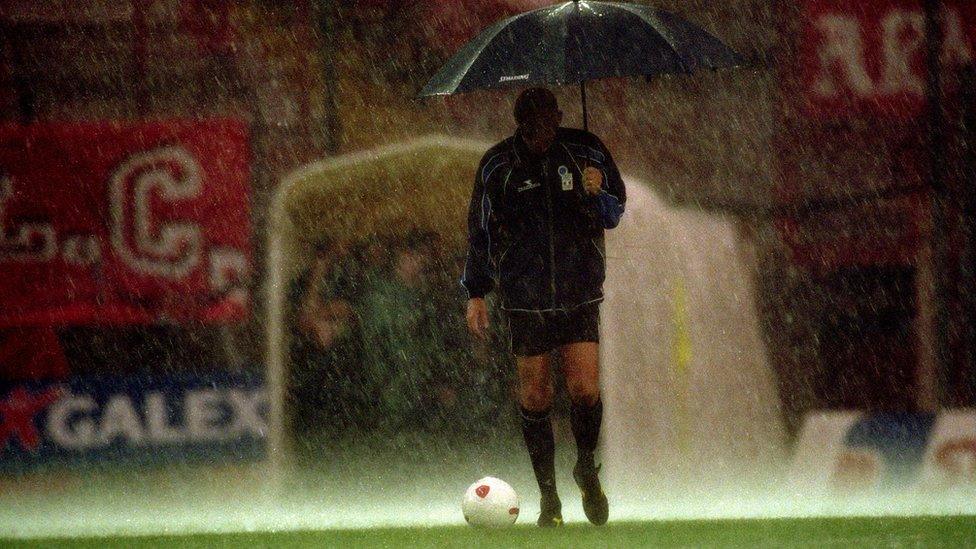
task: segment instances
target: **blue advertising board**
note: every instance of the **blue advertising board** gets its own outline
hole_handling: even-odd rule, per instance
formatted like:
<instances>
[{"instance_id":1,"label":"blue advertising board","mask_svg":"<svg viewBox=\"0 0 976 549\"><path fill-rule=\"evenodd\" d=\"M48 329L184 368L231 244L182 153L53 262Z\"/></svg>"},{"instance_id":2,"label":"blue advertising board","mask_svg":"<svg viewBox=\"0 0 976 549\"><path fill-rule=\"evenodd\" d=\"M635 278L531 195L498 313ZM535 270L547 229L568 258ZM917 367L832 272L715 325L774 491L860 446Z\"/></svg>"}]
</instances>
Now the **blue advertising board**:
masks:
<instances>
[{"instance_id":1,"label":"blue advertising board","mask_svg":"<svg viewBox=\"0 0 976 549\"><path fill-rule=\"evenodd\" d=\"M835 493L851 493L866 490L924 490L932 493L963 487L970 491L976 484L976 409L946 409L936 413L890 412L872 413L857 411L820 411L807 416L801 436L795 447L790 475L794 483L803 490L823 488Z\"/></svg>"},{"instance_id":2,"label":"blue advertising board","mask_svg":"<svg viewBox=\"0 0 976 549\"><path fill-rule=\"evenodd\" d=\"M187 375L124 377L80 377L61 382L32 382L0 387L0 470L23 471L47 466L122 463L206 462L263 459L267 450L269 396L261 373L208 373Z\"/></svg>"},{"instance_id":3,"label":"blue advertising board","mask_svg":"<svg viewBox=\"0 0 976 549\"><path fill-rule=\"evenodd\" d=\"M929 414L902 412L890 412L864 416L857 420L849 429L844 439L844 445L846 449L870 453L875 456L879 463L881 472L884 476L883 481L897 483L912 480L921 468L931 432L936 420L935 414Z\"/></svg>"}]
</instances>

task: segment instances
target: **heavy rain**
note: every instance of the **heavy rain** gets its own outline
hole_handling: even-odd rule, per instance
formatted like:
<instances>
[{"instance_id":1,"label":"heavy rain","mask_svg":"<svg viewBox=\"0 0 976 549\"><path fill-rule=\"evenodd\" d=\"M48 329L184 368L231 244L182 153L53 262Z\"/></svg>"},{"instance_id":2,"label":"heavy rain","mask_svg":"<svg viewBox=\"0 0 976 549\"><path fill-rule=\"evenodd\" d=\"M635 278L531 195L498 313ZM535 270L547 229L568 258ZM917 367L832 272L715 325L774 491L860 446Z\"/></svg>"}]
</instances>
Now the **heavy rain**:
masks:
<instances>
[{"instance_id":1,"label":"heavy rain","mask_svg":"<svg viewBox=\"0 0 976 549\"><path fill-rule=\"evenodd\" d=\"M0 543L297 545L810 546L973 546L976 542L976 148L976 7L965 0L766 1L335 0L4 0L0 10ZM489 475L504 480L519 494L513 530L485 532L462 501L466 489Z\"/></svg>"}]
</instances>

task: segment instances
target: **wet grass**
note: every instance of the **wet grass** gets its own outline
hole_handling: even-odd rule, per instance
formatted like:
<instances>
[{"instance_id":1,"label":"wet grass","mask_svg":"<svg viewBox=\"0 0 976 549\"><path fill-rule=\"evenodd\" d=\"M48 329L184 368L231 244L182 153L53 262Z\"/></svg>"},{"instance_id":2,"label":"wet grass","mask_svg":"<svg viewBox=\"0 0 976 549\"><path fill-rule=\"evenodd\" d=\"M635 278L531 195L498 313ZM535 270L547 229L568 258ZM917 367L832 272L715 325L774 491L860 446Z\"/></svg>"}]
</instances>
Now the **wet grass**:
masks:
<instances>
[{"instance_id":1,"label":"wet grass","mask_svg":"<svg viewBox=\"0 0 976 549\"><path fill-rule=\"evenodd\" d=\"M819 498L782 487L750 488L743 478L734 486L711 486L703 482L650 485L642 489L610 491L612 524L600 529L586 524L570 474L574 457L568 422L556 421L557 473L567 526L556 531L541 531L533 526L538 512L538 495L524 448L508 421L499 421L499 431L433 438L391 433L375 438L309 440L276 480L266 464L205 467L189 464L162 469L48 472L0 482L0 546L35 547L441 547L976 547L976 516L957 516L971 513L975 493L877 493L858 498ZM522 512L516 527L492 532L464 526L458 503L468 483L488 474L508 480L520 493Z\"/></svg>"},{"instance_id":2,"label":"wet grass","mask_svg":"<svg viewBox=\"0 0 976 549\"><path fill-rule=\"evenodd\" d=\"M631 522L613 523L600 528L577 524L554 530L543 530L529 526L521 526L500 530L482 530L461 526L277 532L260 532L130 537L57 538L2 543L14 547L308 547L519 547L730 547L976 547L976 516L960 517L833 518Z\"/></svg>"}]
</instances>

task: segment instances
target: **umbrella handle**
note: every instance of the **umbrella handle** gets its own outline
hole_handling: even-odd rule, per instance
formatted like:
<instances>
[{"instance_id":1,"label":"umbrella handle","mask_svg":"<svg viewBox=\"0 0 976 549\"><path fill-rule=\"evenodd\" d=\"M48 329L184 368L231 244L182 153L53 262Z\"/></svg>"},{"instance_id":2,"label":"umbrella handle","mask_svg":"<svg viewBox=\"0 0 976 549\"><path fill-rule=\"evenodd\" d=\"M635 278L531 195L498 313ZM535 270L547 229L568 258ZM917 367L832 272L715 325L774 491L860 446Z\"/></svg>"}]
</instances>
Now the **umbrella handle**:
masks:
<instances>
[{"instance_id":1,"label":"umbrella handle","mask_svg":"<svg viewBox=\"0 0 976 549\"><path fill-rule=\"evenodd\" d=\"M588 118L586 98L586 81L582 80L580 83L581 97L582 106L583 126L584 131L588 131ZM583 164L583 170L589 167L588 157L584 157Z\"/></svg>"}]
</instances>

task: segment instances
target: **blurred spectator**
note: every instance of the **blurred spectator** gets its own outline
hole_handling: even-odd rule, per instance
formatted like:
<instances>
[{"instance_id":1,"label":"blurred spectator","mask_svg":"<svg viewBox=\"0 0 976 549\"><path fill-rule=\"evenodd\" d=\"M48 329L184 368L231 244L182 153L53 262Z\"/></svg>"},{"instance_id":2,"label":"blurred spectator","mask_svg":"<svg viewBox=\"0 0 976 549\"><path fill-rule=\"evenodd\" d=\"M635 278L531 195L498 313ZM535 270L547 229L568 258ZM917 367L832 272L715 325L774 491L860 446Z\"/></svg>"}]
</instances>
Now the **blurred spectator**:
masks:
<instances>
[{"instance_id":1,"label":"blurred spectator","mask_svg":"<svg viewBox=\"0 0 976 549\"><path fill-rule=\"evenodd\" d=\"M459 250L449 254L437 233L414 228L399 236L370 235L367 240L347 250L326 240L316 247L314 263L293 283L291 295L291 385L289 392L294 428L302 435L320 434L332 441L335 437L375 430L382 432L427 431L466 433L496 428L500 407L506 407L510 364L489 364L506 357L497 353L474 353L457 303L460 288L454 277L463 259ZM488 364L473 368L473 360Z\"/></svg>"},{"instance_id":2,"label":"blurred spectator","mask_svg":"<svg viewBox=\"0 0 976 549\"><path fill-rule=\"evenodd\" d=\"M371 278L357 302L360 331L364 342L362 358L364 380L371 388L378 415L389 418L391 429L458 430L477 426L480 411L494 411L500 399L492 398L501 381L487 370L472 367L473 355L457 303L458 283L452 278L457 267L445 265L449 260L443 253L443 245L437 233L413 229L389 245L392 252L387 273Z\"/></svg>"},{"instance_id":3,"label":"blurred spectator","mask_svg":"<svg viewBox=\"0 0 976 549\"><path fill-rule=\"evenodd\" d=\"M352 307L348 297L352 286L346 282L350 273L345 270L346 250L327 239L315 246L315 255L311 267L296 280L291 291L293 310L291 317L291 362L289 398L293 400L293 425L300 433L323 432L330 434L340 433L355 425L362 425L368 417L367 402L364 397L356 363L359 352L359 340L355 333L355 320Z\"/></svg>"},{"instance_id":4,"label":"blurred spectator","mask_svg":"<svg viewBox=\"0 0 976 549\"><path fill-rule=\"evenodd\" d=\"M302 298L297 320L299 330L303 336L312 340L321 349L330 349L341 339L349 336L352 310L347 300L330 296L326 293L332 288L325 287L330 274L335 273L334 257L330 257L329 253L319 250L313 265L309 285Z\"/></svg>"},{"instance_id":5,"label":"blurred spectator","mask_svg":"<svg viewBox=\"0 0 976 549\"><path fill-rule=\"evenodd\" d=\"M432 344L424 330L424 324L431 317L426 297L428 280L426 270L429 259L427 250L417 244L415 238L413 242L389 240L388 247L392 252L383 270L371 272L363 284L357 303L360 331L364 343L361 361L365 382L370 389L376 406L375 413L387 419L387 427L398 429L409 424L415 425L432 376L431 353Z\"/></svg>"}]
</instances>

